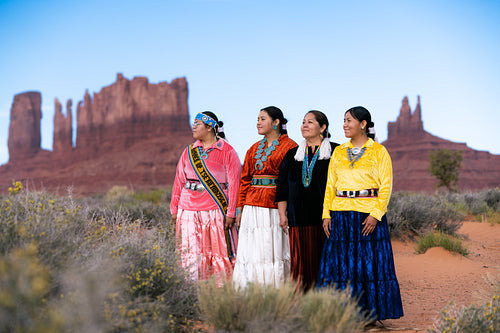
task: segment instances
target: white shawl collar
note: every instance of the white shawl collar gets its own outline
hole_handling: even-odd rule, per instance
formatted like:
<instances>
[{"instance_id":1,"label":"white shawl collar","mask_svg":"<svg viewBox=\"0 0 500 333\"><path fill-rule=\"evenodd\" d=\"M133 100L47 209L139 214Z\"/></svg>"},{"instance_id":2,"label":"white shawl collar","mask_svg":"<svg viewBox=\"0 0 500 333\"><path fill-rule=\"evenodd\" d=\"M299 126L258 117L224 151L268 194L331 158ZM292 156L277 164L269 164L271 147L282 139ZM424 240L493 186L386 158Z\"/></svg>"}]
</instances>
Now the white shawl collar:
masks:
<instances>
[{"instance_id":1,"label":"white shawl collar","mask_svg":"<svg viewBox=\"0 0 500 333\"><path fill-rule=\"evenodd\" d=\"M331 147L330 142L328 138L324 138L321 144L321 145L318 158L321 160L328 159L331 157ZM299 144L299 145L296 153L294 157L295 161L303 161L306 151L307 144L305 140Z\"/></svg>"}]
</instances>

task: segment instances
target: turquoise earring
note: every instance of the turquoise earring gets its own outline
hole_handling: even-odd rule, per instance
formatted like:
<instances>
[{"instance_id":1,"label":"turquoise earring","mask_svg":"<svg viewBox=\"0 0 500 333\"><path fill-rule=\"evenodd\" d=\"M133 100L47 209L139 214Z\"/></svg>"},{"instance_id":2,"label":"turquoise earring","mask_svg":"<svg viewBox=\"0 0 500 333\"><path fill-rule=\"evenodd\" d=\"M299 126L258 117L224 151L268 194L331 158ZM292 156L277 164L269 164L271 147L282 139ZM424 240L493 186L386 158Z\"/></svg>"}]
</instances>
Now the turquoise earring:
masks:
<instances>
[{"instance_id":1,"label":"turquoise earring","mask_svg":"<svg viewBox=\"0 0 500 333\"><path fill-rule=\"evenodd\" d=\"M275 125L273 125L273 129L276 130L277 128L277 126Z\"/></svg>"}]
</instances>

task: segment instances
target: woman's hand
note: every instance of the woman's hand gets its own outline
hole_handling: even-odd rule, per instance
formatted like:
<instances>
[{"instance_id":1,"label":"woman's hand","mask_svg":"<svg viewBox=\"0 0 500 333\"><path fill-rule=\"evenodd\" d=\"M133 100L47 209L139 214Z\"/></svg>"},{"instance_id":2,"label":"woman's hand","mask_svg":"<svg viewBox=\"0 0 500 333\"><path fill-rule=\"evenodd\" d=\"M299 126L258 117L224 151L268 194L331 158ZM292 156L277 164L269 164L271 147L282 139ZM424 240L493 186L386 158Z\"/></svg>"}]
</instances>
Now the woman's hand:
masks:
<instances>
[{"instance_id":1,"label":"woman's hand","mask_svg":"<svg viewBox=\"0 0 500 333\"><path fill-rule=\"evenodd\" d=\"M362 230L362 235L365 236L366 236L372 233L374 230L378 222L377 219L370 215L364 220L365 221L361 224L364 226Z\"/></svg>"},{"instance_id":2,"label":"woman's hand","mask_svg":"<svg viewBox=\"0 0 500 333\"><path fill-rule=\"evenodd\" d=\"M241 220L242 215L243 207L237 207L237 214L235 221L236 224L238 228L240 228ZM238 214L238 212L239 212L241 213Z\"/></svg>"},{"instance_id":3,"label":"woman's hand","mask_svg":"<svg viewBox=\"0 0 500 333\"><path fill-rule=\"evenodd\" d=\"M171 217L171 224L174 224L175 226L177 218L177 214L172 214Z\"/></svg>"},{"instance_id":4,"label":"woman's hand","mask_svg":"<svg viewBox=\"0 0 500 333\"><path fill-rule=\"evenodd\" d=\"M331 218L327 218L323 219L323 228L327 238L329 238L330 234L331 224Z\"/></svg>"},{"instance_id":5,"label":"woman's hand","mask_svg":"<svg viewBox=\"0 0 500 333\"><path fill-rule=\"evenodd\" d=\"M288 219L286 215L280 215L280 225L282 229L285 234L288 234L289 227L288 223Z\"/></svg>"},{"instance_id":6,"label":"woman's hand","mask_svg":"<svg viewBox=\"0 0 500 333\"><path fill-rule=\"evenodd\" d=\"M225 227L226 229L230 229L233 225L235 222L235 218L230 217L226 216L225 221Z\"/></svg>"}]
</instances>

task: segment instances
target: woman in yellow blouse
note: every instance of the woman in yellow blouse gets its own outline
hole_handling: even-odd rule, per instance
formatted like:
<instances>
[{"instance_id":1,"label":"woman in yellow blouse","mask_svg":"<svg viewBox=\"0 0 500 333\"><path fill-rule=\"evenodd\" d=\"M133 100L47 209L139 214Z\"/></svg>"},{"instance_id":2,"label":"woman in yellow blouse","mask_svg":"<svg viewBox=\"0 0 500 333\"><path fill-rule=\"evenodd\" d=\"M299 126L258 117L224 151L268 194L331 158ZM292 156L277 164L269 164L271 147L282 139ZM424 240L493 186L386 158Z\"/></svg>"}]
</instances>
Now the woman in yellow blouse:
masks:
<instances>
[{"instance_id":1,"label":"woman in yellow blouse","mask_svg":"<svg viewBox=\"0 0 500 333\"><path fill-rule=\"evenodd\" d=\"M399 286L395 272L393 256L386 216L387 209L392 189L392 165L390 157L385 147L374 141L373 123L369 111L359 105L345 112L343 129L349 141L337 147L330 160L323 210L323 227L327 237L323 249L317 283L319 287L334 284L342 290L348 286L352 289L353 296L359 297L359 304L364 310L371 311L373 320L395 319L403 316L403 312Z\"/></svg>"}]
</instances>

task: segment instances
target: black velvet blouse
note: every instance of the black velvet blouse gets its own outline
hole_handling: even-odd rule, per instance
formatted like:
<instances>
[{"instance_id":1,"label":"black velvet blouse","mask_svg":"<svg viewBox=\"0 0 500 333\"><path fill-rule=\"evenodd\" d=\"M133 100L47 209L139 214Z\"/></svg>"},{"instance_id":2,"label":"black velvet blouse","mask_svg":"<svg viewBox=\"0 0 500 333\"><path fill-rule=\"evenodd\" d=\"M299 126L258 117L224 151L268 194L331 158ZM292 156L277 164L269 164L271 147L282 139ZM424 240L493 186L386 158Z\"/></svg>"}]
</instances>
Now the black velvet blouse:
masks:
<instances>
[{"instance_id":1,"label":"black velvet blouse","mask_svg":"<svg viewBox=\"0 0 500 333\"><path fill-rule=\"evenodd\" d=\"M304 187L302 180L302 161L296 161L294 157L297 151L298 146L288 151L283 160L280 166L275 199L276 202L287 201L287 211L288 223L290 227L299 226L313 226L322 225L322 220L323 204L328 173L329 159L322 160L318 159L315 164L312 173L312 178L309 187ZM310 147L308 149L308 158L310 162L314 153ZM338 144L330 142L332 154Z\"/></svg>"}]
</instances>

